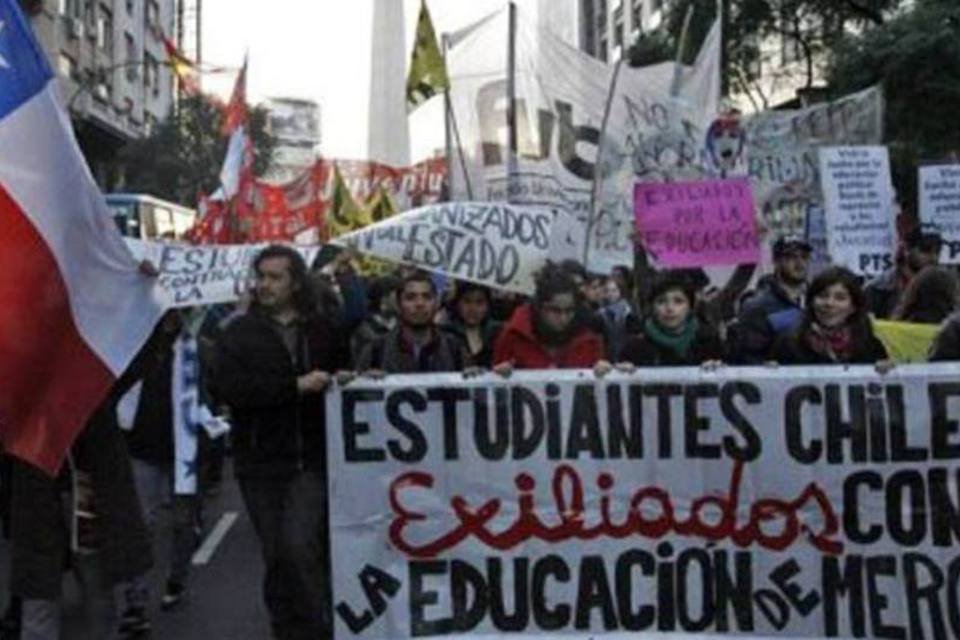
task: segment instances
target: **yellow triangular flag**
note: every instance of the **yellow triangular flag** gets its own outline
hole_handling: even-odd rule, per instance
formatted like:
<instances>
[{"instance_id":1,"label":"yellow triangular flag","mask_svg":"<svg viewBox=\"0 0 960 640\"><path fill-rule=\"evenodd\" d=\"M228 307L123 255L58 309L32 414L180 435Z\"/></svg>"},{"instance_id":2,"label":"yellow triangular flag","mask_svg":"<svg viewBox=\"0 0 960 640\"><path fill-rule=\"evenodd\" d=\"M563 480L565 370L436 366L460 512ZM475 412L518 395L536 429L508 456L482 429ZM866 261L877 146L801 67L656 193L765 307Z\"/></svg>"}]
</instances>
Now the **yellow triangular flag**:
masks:
<instances>
[{"instance_id":1,"label":"yellow triangular flag","mask_svg":"<svg viewBox=\"0 0 960 640\"><path fill-rule=\"evenodd\" d=\"M425 0L422 0L407 85L407 107L409 113L435 95L449 88L449 80L444 60L440 50L431 17Z\"/></svg>"},{"instance_id":2,"label":"yellow triangular flag","mask_svg":"<svg viewBox=\"0 0 960 640\"><path fill-rule=\"evenodd\" d=\"M354 199L345 182L338 168L334 167L334 187L330 209L326 218L327 236L333 238L364 227L371 223L370 212L359 206Z\"/></svg>"}]
</instances>

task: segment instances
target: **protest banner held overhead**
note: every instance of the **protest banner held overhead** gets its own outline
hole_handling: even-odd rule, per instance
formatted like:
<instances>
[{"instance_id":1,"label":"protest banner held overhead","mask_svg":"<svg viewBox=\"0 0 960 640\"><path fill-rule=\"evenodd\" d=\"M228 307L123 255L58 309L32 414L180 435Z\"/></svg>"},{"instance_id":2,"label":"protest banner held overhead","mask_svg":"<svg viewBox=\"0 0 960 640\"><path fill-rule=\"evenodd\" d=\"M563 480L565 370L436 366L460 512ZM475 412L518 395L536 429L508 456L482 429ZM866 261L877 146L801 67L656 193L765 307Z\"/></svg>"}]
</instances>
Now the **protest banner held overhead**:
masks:
<instances>
[{"instance_id":1,"label":"protest banner held overhead","mask_svg":"<svg viewBox=\"0 0 960 640\"><path fill-rule=\"evenodd\" d=\"M337 237L332 244L354 248L362 254L401 264L419 267L455 278L516 292L532 293L534 275L546 262L550 248L551 227L556 214L548 209L510 206L504 203L484 203L456 202L428 206L408 211L362 229Z\"/></svg>"},{"instance_id":2,"label":"protest banner held overhead","mask_svg":"<svg viewBox=\"0 0 960 640\"><path fill-rule=\"evenodd\" d=\"M641 632L823 638L872 637L950 638L960 634L960 604L955 596L960 560L955 552L960 536L957 422L960 417L960 387L950 366L909 367L883 380L870 368L791 367L787 384L782 370L732 369L706 377L698 370L674 369L653 379L642 375L597 380L588 372L525 372L510 378L464 380L458 375L403 376L339 388L327 396L333 590L335 637L372 639L463 636L518 638L525 634L563 634L583 638Z\"/></svg>"},{"instance_id":3,"label":"protest banner held overhead","mask_svg":"<svg viewBox=\"0 0 960 640\"><path fill-rule=\"evenodd\" d=\"M656 258L660 264L670 267L693 267L757 263L760 259L760 249L756 230L753 201L749 181L745 179L714 181L661 183L640 183L635 186L636 225L640 241L648 254Z\"/></svg>"},{"instance_id":4,"label":"protest banner held overhead","mask_svg":"<svg viewBox=\"0 0 960 640\"><path fill-rule=\"evenodd\" d=\"M691 108L690 102L655 92L656 84L635 81L625 82L618 76L600 150L600 170L596 177L596 198L591 215L591 222L582 252L589 267L603 273L618 264L632 265L633 187L638 182L701 179L708 177L749 177L761 225L769 236L804 234L807 229L821 226L815 219L823 209L817 149L821 145L854 144L880 144L883 130L883 94L877 86L840 99L798 110L775 110L740 116L711 114Z\"/></svg>"},{"instance_id":5,"label":"protest banner held overhead","mask_svg":"<svg viewBox=\"0 0 960 640\"><path fill-rule=\"evenodd\" d=\"M960 165L935 165L919 167L919 216L921 221L942 235L944 242L940 260L944 264L960 264Z\"/></svg>"},{"instance_id":6,"label":"protest banner held overhead","mask_svg":"<svg viewBox=\"0 0 960 640\"><path fill-rule=\"evenodd\" d=\"M154 291L154 298L165 308L173 308L233 302L248 290L253 276L251 269L254 258L268 244L224 245L208 245L200 246L144 241L127 238L126 242L136 260L149 260L159 272ZM319 251L319 247L294 247L308 264L313 262Z\"/></svg>"},{"instance_id":7,"label":"protest banner held overhead","mask_svg":"<svg viewBox=\"0 0 960 640\"><path fill-rule=\"evenodd\" d=\"M829 255L833 263L847 267L856 273L864 275L874 275L892 267L896 233L893 210L894 200L887 149L883 147L858 146L820 148L820 171L823 186Z\"/></svg>"}]
</instances>

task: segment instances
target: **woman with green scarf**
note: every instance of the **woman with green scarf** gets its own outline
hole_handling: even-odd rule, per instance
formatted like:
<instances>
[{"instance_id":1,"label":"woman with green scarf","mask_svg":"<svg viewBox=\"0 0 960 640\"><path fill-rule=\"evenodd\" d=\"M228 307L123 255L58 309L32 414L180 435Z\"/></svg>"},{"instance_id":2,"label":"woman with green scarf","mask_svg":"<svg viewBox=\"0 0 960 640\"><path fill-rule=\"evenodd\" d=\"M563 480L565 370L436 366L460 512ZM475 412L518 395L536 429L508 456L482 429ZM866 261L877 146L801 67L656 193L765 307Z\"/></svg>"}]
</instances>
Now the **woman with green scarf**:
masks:
<instances>
[{"instance_id":1,"label":"woman with green scarf","mask_svg":"<svg viewBox=\"0 0 960 640\"><path fill-rule=\"evenodd\" d=\"M621 353L619 369L628 370L634 367L677 366L717 366L723 357L724 347L717 332L706 324L699 321L694 311L695 292L688 280L680 272L668 271L659 275L650 292L651 314L644 322L640 333L628 339Z\"/></svg>"}]
</instances>

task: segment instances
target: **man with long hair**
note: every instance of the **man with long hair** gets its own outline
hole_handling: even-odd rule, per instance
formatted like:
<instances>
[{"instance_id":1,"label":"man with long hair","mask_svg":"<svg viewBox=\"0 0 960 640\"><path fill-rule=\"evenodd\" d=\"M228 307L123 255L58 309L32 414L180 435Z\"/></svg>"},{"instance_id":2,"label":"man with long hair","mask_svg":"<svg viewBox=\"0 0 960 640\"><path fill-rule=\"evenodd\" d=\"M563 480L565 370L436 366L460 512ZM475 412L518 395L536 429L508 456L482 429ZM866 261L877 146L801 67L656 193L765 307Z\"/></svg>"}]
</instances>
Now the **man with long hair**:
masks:
<instances>
[{"instance_id":1,"label":"man with long hair","mask_svg":"<svg viewBox=\"0 0 960 640\"><path fill-rule=\"evenodd\" d=\"M248 312L234 320L225 330L220 346L217 388L232 411L235 471L245 504L258 536L266 569L263 591L275 636L280 639L329 637L329 563L326 540L324 393L340 363L339 337L335 335L329 320L318 313L304 261L295 250L277 245L265 248L254 261L256 282L253 302Z\"/></svg>"}]
</instances>

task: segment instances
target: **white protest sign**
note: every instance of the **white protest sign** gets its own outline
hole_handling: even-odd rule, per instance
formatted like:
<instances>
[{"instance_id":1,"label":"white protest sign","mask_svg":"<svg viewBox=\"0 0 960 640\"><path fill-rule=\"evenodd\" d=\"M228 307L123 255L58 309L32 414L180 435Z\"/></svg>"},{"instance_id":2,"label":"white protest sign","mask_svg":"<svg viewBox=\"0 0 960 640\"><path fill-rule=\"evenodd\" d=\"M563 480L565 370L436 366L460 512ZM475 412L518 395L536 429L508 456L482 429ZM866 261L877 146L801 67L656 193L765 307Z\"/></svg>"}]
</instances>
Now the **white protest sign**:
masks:
<instances>
[{"instance_id":1,"label":"white protest sign","mask_svg":"<svg viewBox=\"0 0 960 640\"><path fill-rule=\"evenodd\" d=\"M532 293L534 289L534 275L545 263L548 257L554 213L548 209L510 206L504 203L472 202L457 202L432 205L408 211L362 229L340 236L333 241L335 245L354 248L361 253L392 262L418 267L455 278L515 292Z\"/></svg>"},{"instance_id":2,"label":"white protest sign","mask_svg":"<svg viewBox=\"0 0 960 640\"><path fill-rule=\"evenodd\" d=\"M336 388L327 394L330 524L335 637L377 640L415 638L654 638L656 632L764 638L960 638L960 475L960 389L954 364L904 366L881 378L871 367L732 368L709 374L697 369L662 369L598 379L589 371L518 372L508 380L494 376L465 380L458 374L396 376Z\"/></svg>"},{"instance_id":3,"label":"white protest sign","mask_svg":"<svg viewBox=\"0 0 960 640\"><path fill-rule=\"evenodd\" d=\"M960 264L960 165L954 165L935 165L919 167L919 214L922 222L932 226L943 236L944 244L940 263L949 264Z\"/></svg>"},{"instance_id":4,"label":"white protest sign","mask_svg":"<svg viewBox=\"0 0 960 640\"><path fill-rule=\"evenodd\" d=\"M848 147L824 147L819 150L820 169L826 216L829 254L834 264L842 265L861 275L875 275L893 266L896 230L893 209L894 199L887 148L881 146L852 146Z\"/></svg>"},{"instance_id":5,"label":"white protest sign","mask_svg":"<svg viewBox=\"0 0 960 640\"><path fill-rule=\"evenodd\" d=\"M167 308L174 308L234 302L249 288L252 263L257 254L265 248L268 244L230 245L207 245L197 246L181 244L145 241L127 238L126 243L137 260L149 260L159 272L154 295ZM293 247L309 265L314 261L320 247Z\"/></svg>"}]
</instances>

